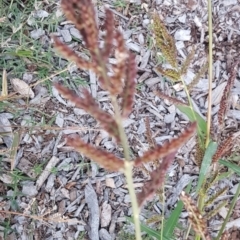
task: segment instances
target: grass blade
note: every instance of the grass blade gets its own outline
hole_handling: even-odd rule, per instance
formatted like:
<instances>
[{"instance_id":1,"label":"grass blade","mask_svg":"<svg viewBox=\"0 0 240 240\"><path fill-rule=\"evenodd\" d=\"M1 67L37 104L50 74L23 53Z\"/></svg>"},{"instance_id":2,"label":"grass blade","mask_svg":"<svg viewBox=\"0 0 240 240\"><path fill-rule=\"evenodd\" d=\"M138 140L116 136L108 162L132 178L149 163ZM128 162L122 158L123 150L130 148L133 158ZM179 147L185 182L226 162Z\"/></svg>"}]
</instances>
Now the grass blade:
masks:
<instances>
[{"instance_id":1,"label":"grass blade","mask_svg":"<svg viewBox=\"0 0 240 240\"><path fill-rule=\"evenodd\" d=\"M199 191L210 168L209 168L211 164L213 155L216 151L217 147L217 143L213 142L210 142L207 148L204 156L203 159L201 167L199 176L198 183L196 191L197 192Z\"/></svg>"},{"instance_id":2,"label":"grass blade","mask_svg":"<svg viewBox=\"0 0 240 240\"><path fill-rule=\"evenodd\" d=\"M236 164L234 164L230 162L220 159L218 162L225 166L229 168L239 175L240 175L240 166L239 166Z\"/></svg>"},{"instance_id":3,"label":"grass blade","mask_svg":"<svg viewBox=\"0 0 240 240\"><path fill-rule=\"evenodd\" d=\"M182 201L178 201L176 208L174 209L164 225L164 227L163 231L164 231L163 235L169 238L171 238L173 234L175 228L177 224L181 213L183 208L183 203ZM187 187L186 190L187 193L189 193L191 186L191 182L190 182Z\"/></svg>"},{"instance_id":4,"label":"grass blade","mask_svg":"<svg viewBox=\"0 0 240 240\"><path fill-rule=\"evenodd\" d=\"M203 134L205 135L207 130L207 126L206 122L196 111L192 111L192 109L190 107L181 105L176 105L177 108L188 117L191 122L197 121L198 127L198 134L202 135ZM199 131L199 127L201 131L200 133Z\"/></svg>"}]
</instances>

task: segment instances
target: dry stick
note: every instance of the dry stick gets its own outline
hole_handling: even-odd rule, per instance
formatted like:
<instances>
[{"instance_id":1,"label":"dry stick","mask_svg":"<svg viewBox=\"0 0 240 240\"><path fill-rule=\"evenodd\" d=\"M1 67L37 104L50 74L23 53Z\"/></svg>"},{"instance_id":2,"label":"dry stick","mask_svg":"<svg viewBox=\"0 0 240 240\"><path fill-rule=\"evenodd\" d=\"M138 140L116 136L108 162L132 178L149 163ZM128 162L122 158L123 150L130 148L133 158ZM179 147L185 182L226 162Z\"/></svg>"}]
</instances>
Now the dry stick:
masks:
<instances>
[{"instance_id":1,"label":"dry stick","mask_svg":"<svg viewBox=\"0 0 240 240\"><path fill-rule=\"evenodd\" d=\"M208 78L209 82L208 101L207 121L207 132L205 146L206 149L208 145L210 140L210 133L211 121L212 103L212 88L213 70L212 68L213 64L213 59L212 44L213 40L212 31L213 31L212 26L212 5L211 0L208 0L208 24L209 42L209 54L208 58L209 68L209 76Z\"/></svg>"}]
</instances>

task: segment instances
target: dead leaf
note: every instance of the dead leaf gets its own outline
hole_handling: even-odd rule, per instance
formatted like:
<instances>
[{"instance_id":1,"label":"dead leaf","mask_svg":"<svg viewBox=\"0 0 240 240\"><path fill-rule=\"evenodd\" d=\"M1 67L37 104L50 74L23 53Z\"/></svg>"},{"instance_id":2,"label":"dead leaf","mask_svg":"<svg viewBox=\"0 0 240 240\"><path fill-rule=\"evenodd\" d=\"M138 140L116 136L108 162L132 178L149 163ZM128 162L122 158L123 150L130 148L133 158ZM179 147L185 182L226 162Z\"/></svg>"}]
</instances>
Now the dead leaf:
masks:
<instances>
[{"instance_id":1,"label":"dead leaf","mask_svg":"<svg viewBox=\"0 0 240 240\"><path fill-rule=\"evenodd\" d=\"M22 95L23 96L27 97L34 98L34 93L27 83L22 80L18 79L19 78L15 78L11 80L11 82L13 86L14 91L15 91Z\"/></svg>"}]
</instances>

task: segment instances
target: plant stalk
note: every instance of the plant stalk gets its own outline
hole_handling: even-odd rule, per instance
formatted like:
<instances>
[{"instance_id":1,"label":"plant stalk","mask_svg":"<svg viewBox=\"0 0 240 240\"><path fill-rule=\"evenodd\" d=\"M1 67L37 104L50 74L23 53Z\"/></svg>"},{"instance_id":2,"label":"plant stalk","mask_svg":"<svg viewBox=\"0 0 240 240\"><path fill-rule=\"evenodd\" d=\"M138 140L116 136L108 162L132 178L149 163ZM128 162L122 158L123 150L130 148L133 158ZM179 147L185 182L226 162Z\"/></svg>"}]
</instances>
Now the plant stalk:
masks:
<instances>
[{"instance_id":1,"label":"plant stalk","mask_svg":"<svg viewBox=\"0 0 240 240\"><path fill-rule=\"evenodd\" d=\"M207 130L205 146L206 149L208 145L210 140L210 135L211 121L212 103L212 89L213 71L213 67L212 69L213 63L213 50L212 52L213 44L213 36L212 31L213 33L212 20L212 4L211 0L208 0L208 25L209 41L209 45L208 43L209 49L208 63L209 65L209 74L208 79L209 85L208 98L208 102L207 121Z\"/></svg>"},{"instance_id":2,"label":"plant stalk","mask_svg":"<svg viewBox=\"0 0 240 240\"><path fill-rule=\"evenodd\" d=\"M124 172L126 179L129 193L132 205L133 216L135 229L135 236L136 240L142 240L141 235L141 230L139 216L139 208L133 182L132 171L133 163L132 163L130 158L129 147L126 134L124 130L122 122L122 118L117 100L116 96L110 94L111 100L115 113L115 120L118 126L118 128L120 140L122 144L125 159L124 161L125 165L124 166ZM102 75L106 84L109 84L110 82L109 76L107 75L106 68L104 65L104 61L102 61L99 51L97 52L98 60L99 64L102 70Z\"/></svg>"},{"instance_id":3,"label":"plant stalk","mask_svg":"<svg viewBox=\"0 0 240 240\"><path fill-rule=\"evenodd\" d=\"M115 110L115 119L118 125L119 132L122 145L124 153L125 159L124 163L125 163L124 173L126 178L129 193L132 205L133 216L135 229L135 236L136 240L141 240L141 230L139 216L139 209L133 181L132 173L132 169L133 165L130 159L130 157L127 139L122 123L122 118L120 114L120 111L118 106L116 97L115 96L111 96L113 106Z\"/></svg>"}]
</instances>

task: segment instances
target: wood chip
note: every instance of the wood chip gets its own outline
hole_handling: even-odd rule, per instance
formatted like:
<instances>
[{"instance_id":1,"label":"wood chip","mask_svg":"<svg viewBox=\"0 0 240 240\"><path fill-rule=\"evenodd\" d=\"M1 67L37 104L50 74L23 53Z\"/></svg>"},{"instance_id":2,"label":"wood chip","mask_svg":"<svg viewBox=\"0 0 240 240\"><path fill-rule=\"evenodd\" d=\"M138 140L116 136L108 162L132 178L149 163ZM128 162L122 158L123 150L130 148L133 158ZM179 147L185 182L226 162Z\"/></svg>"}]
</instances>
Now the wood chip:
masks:
<instances>
[{"instance_id":1,"label":"wood chip","mask_svg":"<svg viewBox=\"0 0 240 240\"><path fill-rule=\"evenodd\" d=\"M44 170L39 177L36 183L37 189L39 190L43 184L50 174L54 166L55 167L57 165L60 160L60 159L54 156L53 156L48 163Z\"/></svg>"},{"instance_id":2,"label":"wood chip","mask_svg":"<svg viewBox=\"0 0 240 240\"><path fill-rule=\"evenodd\" d=\"M99 207L96 193L91 184L89 182L88 185L87 184L84 191L85 193L85 199L90 213L89 222L90 228L89 235L90 239L94 239L98 240L99 239L99 235L98 231L100 219Z\"/></svg>"}]
</instances>

